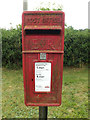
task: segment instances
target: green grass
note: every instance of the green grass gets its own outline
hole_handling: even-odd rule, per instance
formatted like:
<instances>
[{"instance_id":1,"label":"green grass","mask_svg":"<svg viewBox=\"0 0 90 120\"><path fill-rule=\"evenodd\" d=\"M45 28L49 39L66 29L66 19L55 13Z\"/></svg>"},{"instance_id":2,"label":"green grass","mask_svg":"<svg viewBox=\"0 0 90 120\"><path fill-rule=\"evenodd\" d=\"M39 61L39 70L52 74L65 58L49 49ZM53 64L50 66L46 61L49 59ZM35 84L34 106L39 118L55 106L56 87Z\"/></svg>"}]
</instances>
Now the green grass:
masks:
<instances>
[{"instance_id":1,"label":"green grass","mask_svg":"<svg viewBox=\"0 0 90 120\"><path fill-rule=\"evenodd\" d=\"M62 105L58 107L48 107L48 118L88 118L88 69L86 68L64 68L63 76L63 80L62 97ZM24 94L23 81L23 77L22 70L11 70L4 68L3 68L2 91L2 112L3 118L38 118L39 116L39 107L36 107L32 106L26 107L24 103Z\"/></svg>"}]
</instances>

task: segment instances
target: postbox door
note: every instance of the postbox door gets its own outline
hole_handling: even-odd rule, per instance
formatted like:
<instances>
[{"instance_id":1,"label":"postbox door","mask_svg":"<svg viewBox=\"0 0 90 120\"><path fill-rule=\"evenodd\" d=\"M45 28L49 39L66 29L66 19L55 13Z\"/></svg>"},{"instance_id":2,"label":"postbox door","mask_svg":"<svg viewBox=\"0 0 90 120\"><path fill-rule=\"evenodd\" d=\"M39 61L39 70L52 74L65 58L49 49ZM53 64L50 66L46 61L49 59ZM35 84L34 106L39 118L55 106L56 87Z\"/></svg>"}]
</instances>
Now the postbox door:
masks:
<instances>
[{"instance_id":1,"label":"postbox door","mask_svg":"<svg viewBox=\"0 0 90 120\"><path fill-rule=\"evenodd\" d=\"M25 103L26 105L43 106L57 106L61 104L61 99L62 85L62 81L63 63L63 57L64 39L64 16L63 12L58 12L57 18L60 23L61 24L54 23L54 25L50 24L45 24L43 25L42 23L36 26L34 22L33 25L30 25L29 22L27 22L30 17L30 21L32 17L32 13L34 16L34 13L25 12L23 15L23 27L22 25L23 33L23 41L22 39L23 45L23 65L24 83L24 87ZM49 11L47 15L45 14L48 12L43 13L43 15L41 14L42 12L37 14L36 13L38 20L40 16L41 21L44 17L44 19L48 16L53 19L53 18L56 13L56 12L49 14ZM59 17L62 16L62 19ZM60 18L60 22L59 20Z\"/></svg>"}]
</instances>

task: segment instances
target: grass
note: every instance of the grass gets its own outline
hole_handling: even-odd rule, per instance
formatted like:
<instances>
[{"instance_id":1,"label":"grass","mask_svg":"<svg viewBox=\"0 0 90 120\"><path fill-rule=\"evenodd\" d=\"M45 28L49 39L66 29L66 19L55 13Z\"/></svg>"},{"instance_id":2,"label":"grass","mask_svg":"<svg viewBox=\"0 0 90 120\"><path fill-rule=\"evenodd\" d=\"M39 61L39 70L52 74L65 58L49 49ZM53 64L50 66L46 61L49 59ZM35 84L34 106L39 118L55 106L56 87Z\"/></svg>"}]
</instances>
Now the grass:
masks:
<instances>
[{"instance_id":1,"label":"grass","mask_svg":"<svg viewBox=\"0 0 90 120\"><path fill-rule=\"evenodd\" d=\"M62 98L62 105L58 107L48 107L48 118L88 118L88 69L86 68L66 68L65 66L63 74L63 81ZM33 107L35 106L30 107L26 107L24 103L24 96L23 81L23 77L22 70L11 70L4 68L3 69L2 89L2 112L3 118L38 118L39 116L39 107Z\"/></svg>"}]
</instances>

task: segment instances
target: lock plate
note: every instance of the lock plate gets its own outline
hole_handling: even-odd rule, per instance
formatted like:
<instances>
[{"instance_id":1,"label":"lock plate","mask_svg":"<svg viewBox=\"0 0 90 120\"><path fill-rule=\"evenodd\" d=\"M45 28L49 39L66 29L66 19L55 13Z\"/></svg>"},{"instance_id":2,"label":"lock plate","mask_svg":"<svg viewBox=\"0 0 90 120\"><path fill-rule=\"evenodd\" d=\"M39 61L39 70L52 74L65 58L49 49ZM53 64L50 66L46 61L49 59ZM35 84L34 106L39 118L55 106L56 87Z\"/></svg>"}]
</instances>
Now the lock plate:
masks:
<instances>
[{"instance_id":1,"label":"lock plate","mask_svg":"<svg viewBox=\"0 0 90 120\"><path fill-rule=\"evenodd\" d=\"M40 53L40 60L46 60L46 53Z\"/></svg>"}]
</instances>

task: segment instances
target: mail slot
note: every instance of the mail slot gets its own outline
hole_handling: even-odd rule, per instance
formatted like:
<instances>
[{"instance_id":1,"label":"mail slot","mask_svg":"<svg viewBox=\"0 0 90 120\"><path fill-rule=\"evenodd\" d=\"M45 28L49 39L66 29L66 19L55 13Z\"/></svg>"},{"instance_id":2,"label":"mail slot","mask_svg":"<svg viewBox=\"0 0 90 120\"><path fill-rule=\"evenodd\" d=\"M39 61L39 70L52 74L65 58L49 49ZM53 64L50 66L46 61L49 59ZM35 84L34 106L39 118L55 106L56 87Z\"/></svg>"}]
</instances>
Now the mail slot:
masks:
<instances>
[{"instance_id":1,"label":"mail slot","mask_svg":"<svg viewBox=\"0 0 90 120\"><path fill-rule=\"evenodd\" d=\"M60 11L24 11L22 15L22 46L23 66L23 72L24 86L24 90L25 104L28 106L57 106L61 105L62 87L63 66L64 43L64 12Z\"/></svg>"}]
</instances>

